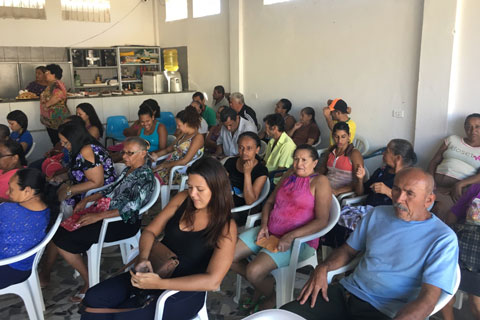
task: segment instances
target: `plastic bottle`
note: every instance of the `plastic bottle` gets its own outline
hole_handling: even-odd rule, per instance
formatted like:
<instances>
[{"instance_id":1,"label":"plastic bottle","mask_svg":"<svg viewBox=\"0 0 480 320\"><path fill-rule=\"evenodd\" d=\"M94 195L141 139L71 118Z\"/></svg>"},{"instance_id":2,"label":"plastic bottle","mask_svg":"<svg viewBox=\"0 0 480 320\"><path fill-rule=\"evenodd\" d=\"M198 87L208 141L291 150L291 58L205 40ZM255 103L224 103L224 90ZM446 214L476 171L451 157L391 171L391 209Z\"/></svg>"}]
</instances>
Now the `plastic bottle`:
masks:
<instances>
[{"instance_id":1,"label":"plastic bottle","mask_svg":"<svg viewBox=\"0 0 480 320\"><path fill-rule=\"evenodd\" d=\"M75 70L74 72L74 84L76 87L80 87L82 85L81 81L80 76Z\"/></svg>"},{"instance_id":2,"label":"plastic bottle","mask_svg":"<svg viewBox=\"0 0 480 320\"><path fill-rule=\"evenodd\" d=\"M178 62L178 58L177 49L165 49L163 50L164 62L164 69L168 71L176 71L179 69Z\"/></svg>"}]
</instances>

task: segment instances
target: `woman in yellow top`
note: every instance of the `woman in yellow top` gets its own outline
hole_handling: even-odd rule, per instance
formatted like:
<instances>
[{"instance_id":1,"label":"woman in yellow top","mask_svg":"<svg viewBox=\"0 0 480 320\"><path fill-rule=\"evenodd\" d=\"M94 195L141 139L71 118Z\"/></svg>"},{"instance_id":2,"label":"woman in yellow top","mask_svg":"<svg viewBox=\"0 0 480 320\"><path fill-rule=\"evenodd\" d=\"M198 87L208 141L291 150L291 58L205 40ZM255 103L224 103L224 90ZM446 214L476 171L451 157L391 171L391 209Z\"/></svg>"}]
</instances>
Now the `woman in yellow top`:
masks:
<instances>
[{"instance_id":1,"label":"woman in yellow top","mask_svg":"<svg viewBox=\"0 0 480 320\"><path fill-rule=\"evenodd\" d=\"M45 125L51 141L54 146L59 141L58 132L58 128L70 114L70 113L66 105L67 99L66 89L64 83L60 80L62 77L63 71L59 65L55 64L51 64L46 66L45 76L48 83L47 87L40 96L40 122Z\"/></svg>"}]
</instances>

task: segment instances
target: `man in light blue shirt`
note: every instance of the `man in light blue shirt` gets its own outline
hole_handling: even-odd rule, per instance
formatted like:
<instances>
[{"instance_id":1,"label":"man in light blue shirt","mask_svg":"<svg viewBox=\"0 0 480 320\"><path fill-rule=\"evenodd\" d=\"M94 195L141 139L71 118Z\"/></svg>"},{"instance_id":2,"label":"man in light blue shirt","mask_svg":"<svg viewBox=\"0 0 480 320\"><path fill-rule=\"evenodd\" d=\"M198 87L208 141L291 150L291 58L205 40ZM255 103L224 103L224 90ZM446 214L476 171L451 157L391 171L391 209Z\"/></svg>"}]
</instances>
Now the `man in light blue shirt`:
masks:
<instances>
[{"instance_id":1,"label":"man in light blue shirt","mask_svg":"<svg viewBox=\"0 0 480 320\"><path fill-rule=\"evenodd\" d=\"M372 213L365 216L345 244L333 252L326 261L318 266L303 289L298 300L283 307L308 319L424 319L433 311L442 291L452 295L454 288L458 255L458 245L456 236L452 230L427 210L434 200L433 188L434 184L432 177L419 168L408 168L397 173L392 190L393 206L378 206ZM327 272L345 265L360 253L364 254L353 273L336 284L327 286ZM323 298L316 298L320 291Z\"/></svg>"}]
</instances>

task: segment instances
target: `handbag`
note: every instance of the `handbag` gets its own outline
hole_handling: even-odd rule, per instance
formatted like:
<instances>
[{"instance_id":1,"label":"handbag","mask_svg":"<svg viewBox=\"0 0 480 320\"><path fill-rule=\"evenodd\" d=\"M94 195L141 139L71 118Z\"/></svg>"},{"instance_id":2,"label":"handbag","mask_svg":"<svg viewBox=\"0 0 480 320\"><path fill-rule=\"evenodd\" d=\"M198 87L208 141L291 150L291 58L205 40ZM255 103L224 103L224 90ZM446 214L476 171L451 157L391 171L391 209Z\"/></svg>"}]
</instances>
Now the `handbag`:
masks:
<instances>
[{"instance_id":1,"label":"handbag","mask_svg":"<svg viewBox=\"0 0 480 320\"><path fill-rule=\"evenodd\" d=\"M148 258L152 266L153 272L158 274L162 278L170 278L179 263L177 255L160 241L156 240L153 244ZM155 298L148 294L148 290L140 289L133 286L133 294L139 307L135 308L95 308L87 307L81 304L78 312L82 313L86 312L91 313L120 313L132 311L144 308L150 304ZM132 265L138 263L138 256L131 261L114 274L112 277L121 273L127 269Z\"/></svg>"}]
</instances>

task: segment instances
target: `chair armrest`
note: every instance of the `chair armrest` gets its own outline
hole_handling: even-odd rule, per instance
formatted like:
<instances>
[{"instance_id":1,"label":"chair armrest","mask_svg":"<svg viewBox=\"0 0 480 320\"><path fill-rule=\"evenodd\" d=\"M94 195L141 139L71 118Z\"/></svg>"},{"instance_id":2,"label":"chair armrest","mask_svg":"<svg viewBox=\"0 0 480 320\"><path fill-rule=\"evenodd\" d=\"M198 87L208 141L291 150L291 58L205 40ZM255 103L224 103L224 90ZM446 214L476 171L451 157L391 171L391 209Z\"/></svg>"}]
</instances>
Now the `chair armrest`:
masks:
<instances>
[{"instance_id":1,"label":"chair armrest","mask_svg":"<svg viewBox=\"0 0 480 320\"><path fill-rule=\"evenodd\" d=\"M383 152L388 148L384 147L382 148L380 148L372 152L367 155L363 156L364 160L378 156L383 154Z\"/></svg>"},{"instance_id":2,"label":"chair armrest","mask_svg":"<svg viewBox=\"0 0 480 320\"><path fill-rule=\"evenodd\" d=\"M169 154L166 154L162 156L161 156L154 161L152 158L152 167L155 167L160 163L166 160L166 158L172 153L167 153Z\"/></svg>"},{"instance_id":3,"label":"chair armrest","mask_svg":"<svg viewBox=\"0 0 480 320\"><path fill-rule=\"evenodd\" d=\"M169 186L172 186L173 184L173 180L176 172L178 172L180 174L185 174L188 167L188 165L184 165L186 166L175 166L171 168L169 176Z\"/></svg>"},{"instance_id":4,"label":"chair armrest","mask_svg":"<svg viewBox=\"0 0 480 320\"><path fill-rule=\"evenodd\" d=\"M342 206L349 205L358 205L364 203L364 202L368 196L369 195L361 195L363 196L358 196L350 198L344 199L343 198L342 205Z\"/></svg>"},{"instance_id":5,"label":"chair armrest","mask_svg":"<svg viewBox=\"0 0 480 320\"><path fill-rule=\"evenodd\" d=\"M350 192L343 193L337 196L338 201L340 202L344 199L348 197L354 196L356 193L354 191L350 191Z\"/></svg>"},{"instance_id":6,"label":"chair armrest","mask_svg":"<svg viewBox=\"0 0 480 320\"><path fill-rule=\"evenodd\" d=\"M253 214L248 216L247 219L245 226L245 229L248 229L253 227L256 221L261 219L261 213L262 215L261 211L260 213Z\"/></svg>"},{"instance_id":7,"label":"chair armrest","mask_svg":"<svg viewBox=\"0 0 480 320\"><path fill-rule=\"evenodd\" d=\"M339 268L328 272L327 275L327 282L330 283L335 275L349 271L354 269L358 264L362 256L363 255L359 255L353 259L347 264Z\"/></svg>"},{"instance_id":8,"label":"chair armrest","mask_svg":"<svg viewBox=\"0 0 480 320\"><path fill-rule=\"evenodd\" d=\"M119 216L114 216L116 217L112 217L104 219L103 218L102 226L99 234L98 243L99 248L103 248L103 244L105 241L105 236L108 228L108 224L112 222L121 221L123 217ZM99 254L101 255L101 250L99 250Z\"/></svg>"}]
</instances>

